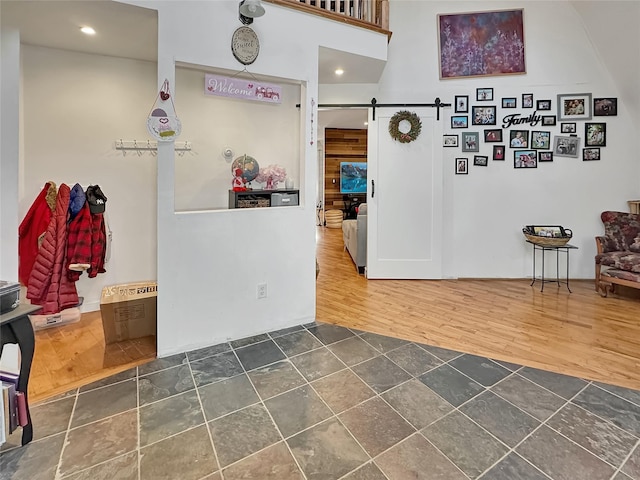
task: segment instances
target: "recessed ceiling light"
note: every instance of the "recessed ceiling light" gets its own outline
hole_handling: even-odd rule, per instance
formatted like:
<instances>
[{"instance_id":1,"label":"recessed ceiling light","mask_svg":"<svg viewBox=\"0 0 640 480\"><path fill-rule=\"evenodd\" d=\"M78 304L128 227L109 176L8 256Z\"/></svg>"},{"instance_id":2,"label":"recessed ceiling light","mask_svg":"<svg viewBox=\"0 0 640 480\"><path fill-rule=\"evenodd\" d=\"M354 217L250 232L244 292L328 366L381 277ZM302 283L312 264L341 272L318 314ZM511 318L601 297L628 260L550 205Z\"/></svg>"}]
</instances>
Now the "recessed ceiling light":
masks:
<instances>
[{"instance_id":1,"label":"recessed ceiling light","mask_svg":"<svg viewBox=\"0 0 640 480\"><path fill-rule=\"evenodd\" d=\"M93 28L88 26L85 26L80 28L81 32L87 35L95 35L96 33L96 32Z\"/></svg>"},{"instance_id":2,"label":"recessed ceiling light","mask_svg":"<svg viewBox=\"0 0 640 480\"><path fill-rule=\"evenodd\" d=\"M344 70L340 68L339 68L335 70L335 74L339 76L343 74L344 72Z\"/></svg>"}]
</instances>

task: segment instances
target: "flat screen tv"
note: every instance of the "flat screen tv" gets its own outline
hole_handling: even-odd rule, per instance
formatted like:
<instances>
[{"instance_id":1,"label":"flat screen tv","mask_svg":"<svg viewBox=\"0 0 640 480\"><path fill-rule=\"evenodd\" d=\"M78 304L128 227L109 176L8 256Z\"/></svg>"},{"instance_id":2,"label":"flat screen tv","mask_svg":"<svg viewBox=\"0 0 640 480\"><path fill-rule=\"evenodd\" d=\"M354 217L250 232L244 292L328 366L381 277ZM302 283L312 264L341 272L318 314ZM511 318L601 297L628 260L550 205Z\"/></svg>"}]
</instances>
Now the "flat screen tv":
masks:
<instances>
[{"instance_id":1,"label":"flat screen tv","mask_svg":"<svg viewBox=\"0 0 640 480\"><path fill-rule=\"evenodd\" d=\"M340 162L340 192L343 194L366 194L367 190L367 162Z\"/></svg>"}]
</instances>

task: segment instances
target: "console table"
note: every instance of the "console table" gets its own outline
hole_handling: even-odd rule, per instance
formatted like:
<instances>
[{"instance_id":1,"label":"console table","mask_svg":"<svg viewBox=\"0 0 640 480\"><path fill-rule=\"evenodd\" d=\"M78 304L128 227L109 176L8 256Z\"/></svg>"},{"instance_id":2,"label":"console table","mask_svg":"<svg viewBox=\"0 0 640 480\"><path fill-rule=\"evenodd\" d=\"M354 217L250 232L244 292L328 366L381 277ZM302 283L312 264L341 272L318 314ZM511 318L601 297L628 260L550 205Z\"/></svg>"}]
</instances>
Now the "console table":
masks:
<instances>
[{"instance_id":1,"label":"console table","mask_svg":"<svg viewBox=\"0 0 640 480\"><path fill-rule=\"evenodd\" d=\"M541 280L541 292L543 291L545 283L557 283L558 287L563 283L565 284L569 292L572 293L569 286L569 251L575 249L579 249L575 245L566 244L561 246L545 246L534 243L528 240L525 240L533 246L533 270L531 286L533 286L537 280ZM555 251L556 255L556 279L545 279L545 251ZM561 280L559 276L559 253L564 253L566 262L566 279ZM541 278L536 277L536 251L539 250L542 252Z\"/></svg>"},{"instance_id":2,"label":"console table","mask_svg":"<svg viewBox=\"0 0 640 480\"><path fill-rule=\"evenodd\" d=\"M283 206L295 206L299 205L299 190L295 189L276 189L272 190L255 190L237 191L229 190L229 209L244 208L253 208Z\"/></svg>"},{"instance_id":3,"label":"console table","mask_svg":"<svg viewBox=\"0 0 640 480\"><path fill-rule=\"evenodd\" d=\"M27 408L27 425L23 427L22 436L22 445L25 445L31 441L33 436L33 430L28 403L28 383L35 347L35 337L33 327L28 315L41 310L42 306L27 304L20 304L17 308L0 316L0 356L5 344L12 343L18 344L21 352L21 360L18 387L18 391L24 392Z\"/></svg>"}]
</instances>

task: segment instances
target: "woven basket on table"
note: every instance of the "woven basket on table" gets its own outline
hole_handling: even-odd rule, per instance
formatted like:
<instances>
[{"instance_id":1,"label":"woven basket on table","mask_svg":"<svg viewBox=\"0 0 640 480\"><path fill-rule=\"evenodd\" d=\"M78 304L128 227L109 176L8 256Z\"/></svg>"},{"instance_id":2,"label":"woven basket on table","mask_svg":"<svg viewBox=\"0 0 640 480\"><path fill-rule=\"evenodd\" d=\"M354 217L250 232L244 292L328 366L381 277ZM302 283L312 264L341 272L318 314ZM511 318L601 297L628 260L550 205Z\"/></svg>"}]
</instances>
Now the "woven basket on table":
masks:
<instances>
[{"instance_id":1,"label":"woven basket on table","mask_svg":"<svg viewBox=\"0 0 640 480\"><path fill-rule=\"evenodd\" d=\"M552 247L558 247L563 246L569 242L572 237L572 233L570 229L565 229L565 232L568 232L568 235L564 237L547 237L534 235L529 233L523 229L523 233L528 240L533 243L541 246Z\"/></svg>"}]
</instances>

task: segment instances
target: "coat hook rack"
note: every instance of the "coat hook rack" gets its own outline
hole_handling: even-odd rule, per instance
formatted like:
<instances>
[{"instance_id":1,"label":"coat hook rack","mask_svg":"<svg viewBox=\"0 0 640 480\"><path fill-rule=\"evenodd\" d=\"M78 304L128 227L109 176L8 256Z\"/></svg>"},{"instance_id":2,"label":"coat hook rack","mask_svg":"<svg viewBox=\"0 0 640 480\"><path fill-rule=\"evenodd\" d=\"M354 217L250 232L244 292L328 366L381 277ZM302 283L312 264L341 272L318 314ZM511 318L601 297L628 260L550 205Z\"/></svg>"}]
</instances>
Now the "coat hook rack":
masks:
<instances>
[{"instance_id":1,"label":"coat hook rack","mask_svg":"<svg viewBox=\"0 0 640 480\"><path fill-rule=\"evenodd\" d=\"M143 140L139 141L135 140L127 140L119 139L115 141L115 149L122 152L125 157L127 151L134 151L140 156L145 152L150 152L153 156L157 155L157 141L153 140ZM192 152L192 144L188 141L176 141L174 145L175 151L178 152L179 156L183 156L187 152Z\"/></svg>"}]
</instances>

